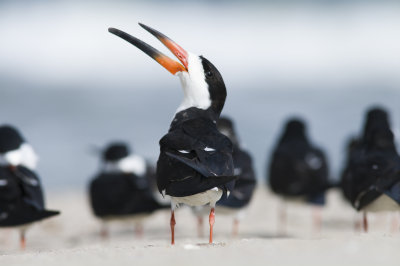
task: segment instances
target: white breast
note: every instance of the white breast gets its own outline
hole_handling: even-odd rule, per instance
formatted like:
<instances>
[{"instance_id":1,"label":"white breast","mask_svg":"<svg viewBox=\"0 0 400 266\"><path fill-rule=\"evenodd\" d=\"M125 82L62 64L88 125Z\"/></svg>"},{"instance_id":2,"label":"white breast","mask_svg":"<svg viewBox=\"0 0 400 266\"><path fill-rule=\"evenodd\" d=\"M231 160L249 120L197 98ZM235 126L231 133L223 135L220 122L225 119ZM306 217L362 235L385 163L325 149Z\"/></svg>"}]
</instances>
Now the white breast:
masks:
<instances>
[{"instance_id":1,"label":"white breast","mask_svg":"<svg viewBox=\"0 0 400 266\"><path fill-rule=\"evenodd\" d=\"M180 79L184 94L184 98L176 113L191 107L196 107L200 109L208 109L211 105L211 101L210 94L208 89L208 85L205 80L204 71L202 63L200 58L196 55L189 52L188 57L189 72L178 72L177 74Z\"/></svg>"},{"instance_id":2,"label":"white breast","mask_svg":"<svg viewBox=\"0 0 400 266\"><path fill-rule=\"evenodd\" d=\"M117 173L121 172L126 173L133 173L139 177L143 176L146 172L146 164L145 160L141 157L137 155L131 155L129 156L124 158L116 162L109 162L105 163L103 167L103 171L109 173Z\"/></svg>"},{"instance_id":3,"label":"white breast","mask_svg":"<svg viewBox=\"0 0 400 266\"><path fill-rule=\"evenodd\" d=\"M374 201L362 209L363 211L372 212L391 211L400 211L400 205L395 201L391 198L384 194L382 195Z\"/></svg>"},{"instance_id":4,"label":"white breast","mask_svg":"<svg viewBox=\"0 0 400 266\"><path fill-rule=\"evenodd\" d=\"M216 203L222 196L223 192L222 190L215 187L215 188L208 190L204 192L184 197L171 197L172 204L176 206L180 204L185 204L191 206L200 206L204 205L209 204L213 207Z\"/></svg>"},{"instance_id":5,"label":"white breast","mask_svg":"<svg viewBox=\"0 0 400 266\"><path fill-rule=\"evenodd\" d=\"M0 155L0 165L8 165L10 164L15 166L20 165L24 166L32 170L35 170L39 159L37 155L30 144L26 143L24 143L16 150L10 151L2 155Z\"/></svg>"}]
</instances>

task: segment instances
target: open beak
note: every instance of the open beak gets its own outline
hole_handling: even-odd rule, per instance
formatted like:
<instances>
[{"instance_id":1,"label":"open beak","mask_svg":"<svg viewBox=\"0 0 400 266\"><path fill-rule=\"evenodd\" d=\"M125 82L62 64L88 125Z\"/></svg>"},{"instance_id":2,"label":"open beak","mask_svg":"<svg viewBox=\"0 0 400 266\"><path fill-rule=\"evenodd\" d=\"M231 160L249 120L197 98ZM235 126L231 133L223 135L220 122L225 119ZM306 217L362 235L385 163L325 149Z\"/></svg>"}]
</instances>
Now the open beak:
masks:
<instances>
[{"instance_id":1,"label":"open beak","mask_svg":"<svg viewBox=\"0 0 400 266\"><path fill-rule=\"evenodd\" d=\"M135 46L141 50L152 58L174 75L179 72L188 72L188 53L181 47L173 41L163 34L143 24L140 23L138 24L148 31L162 42L182 63L182 64L170 58L151 46L140 40L120 30L113 28L109 28L108 31L113 34L127 41Z\"/></svg>"}]
</instances>

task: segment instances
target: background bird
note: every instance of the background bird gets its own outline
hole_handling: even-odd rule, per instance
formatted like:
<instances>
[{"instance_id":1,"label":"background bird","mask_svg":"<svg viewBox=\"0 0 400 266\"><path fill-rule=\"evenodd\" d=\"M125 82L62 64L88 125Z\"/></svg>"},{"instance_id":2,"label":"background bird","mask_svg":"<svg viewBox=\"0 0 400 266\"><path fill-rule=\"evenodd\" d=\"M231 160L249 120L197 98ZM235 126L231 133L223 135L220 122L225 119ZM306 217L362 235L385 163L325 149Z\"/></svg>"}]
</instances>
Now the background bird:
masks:
<instances>
[{"instance_id":1,"label":"background bird","mask_svg":"<svg viewBox=\"0 0 400 266\"><path fill-rule=\"evenodd\" d=\"M19 229L20 233L20 245L23 250L26 245L25 233L29 226L36 222L59 214L59 211L50 211L45 209L45 204L44 195L39 177L35 173L38 158L31 145L29 145L15 128L9 125L0 126L0 227L14 227Z\"/></svg>"},{"instance_id":2,"label":"background bird","mask_svg":"<svg viewBox=\"0 0 400 266\"><path fill-rule=\"evenodd\" d=\"M233 224L233 234L235 237L238 233L239 228L239 223L245 215L245 210L252 198L256 185L256 176L254 171L252 158L248 151L243 148L235 129L234 122L228 117L224 116L218 120L217 125L218 130L232 141L233 145L233 152L234 174L239 178L235 181L235 185L233 190L228 197L224 198L217 202L217 208L219 213L230 215L234 215ZM199 236L203 236L202 231L203 217L205 214L205 207L198 207L193 209L198 219L198 228Z\"/></svg>"},{"instance_id":3,"label":"background bird","mask_svg":"<svg viewBox=\"0 0 400 266\"><path fill-rule=\"evenodd\" d=\"M139 24L157 38L180 60L181 64L169 58L147 44L128 34L110 27L110 32L124 39L137 47L154 59L174 75L179 76L184 92L184 98L176 112L168 132L160 141L160 154L157 164L157 182L160 193L171 196L171 243L174 244L174 238L175 218L174 211L179 204L186 204L190 206L198 206L210 204L211 208L209 217L210 229L210 236L209 243L212 243L213 229L215 218L215 203L227 192L233 188L235 178L233 174L232 145L231 141L217 130L216 123L223 108L226 97L226 89L221 75L214 65L205 58L186 51L166 36L150 27Z\"/></svg>"},{"instance_id":4,"label":"background bird","mask_svg":"<svg viewBox=\"0 0 400 266\"><path fill-rule=\"evenodd\" d=\"M94 213L103 223L101 234L105 239L108 235L108 224L113 221L122 221L135 224L137 234L142 236L142 225L145 218L155 211L163 207L156 200L153 195L150 183L150 178L151 172L149 173L145 160L137 154L132 154L127 143L121 141L110 143L104 150L101 156L101 167L100 171L89 184L90 202Z\"/></svg>"},{"instance_id":5,"label":"background bird","mask_svg":"<svg viewBox=\"0 0 400 266\"><path fill-rule=\"evenodd\" d=\"M319 148L312 144L307 136L305 122L297 118L293 118L288 121L274 150L269 164L268 173L268 182L271 189L285 201L296 201L314 205L314 229L318 231L321 224L321 220L319 207L325 205L325 191L331 186L329 181L328 164L324 152ZM280 220L279 225L285 228L286 220L286 205L279 209Z\"/></svg>"},{"instance_id":6,"label":"background bird","mask_svg":"<svg viewBox=\"0 0 400 266\"><path fill-rule=\"evenodd\" d=\"M394 140L394 136L391 130L387 111L380 107L373 107L367 111L364 129L360 138L353 140L351 144L348 148L348 159L342 174L342 187L344 196L352 205L356 210L363 212L363 228L365 232L368 231L368 227L367 212L394 211L400 210L400 158L396 150Z\"/></svg>"}]
</instances>

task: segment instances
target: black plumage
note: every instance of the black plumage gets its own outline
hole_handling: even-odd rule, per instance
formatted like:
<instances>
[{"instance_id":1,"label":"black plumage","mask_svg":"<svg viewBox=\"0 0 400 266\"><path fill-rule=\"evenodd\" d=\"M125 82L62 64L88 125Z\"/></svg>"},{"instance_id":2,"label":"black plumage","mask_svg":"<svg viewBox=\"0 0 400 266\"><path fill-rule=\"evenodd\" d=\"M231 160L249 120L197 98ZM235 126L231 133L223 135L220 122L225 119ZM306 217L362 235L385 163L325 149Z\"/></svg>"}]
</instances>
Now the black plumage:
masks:
<instances>
[{"instance_id":1,"label":"black plumage","mask_svg":"<svg viewBox=\"0 0 400 266\"><path fill-rule=\"evenodd\" d=\"M157 165L158 188L160 192L165 190L165 194L177 197L181 197L188 196L209 190L215 187L219 187L225 191L233 189L234 171L232 156L233 147L231 141L225 135L221 134L218 130L211 110L203 110L193 107L177 113L171 125L168 133L160 141L160 156Z\"/></svg>"},{"instance_id":2,"label":"black plumage","mask_svg":"<svg viewBox=\"0 0 400 266\"><path fill-rule=\"evenodd\" d=\"M381 196L386 195L400 206L400 158L396 150L393 133L390 128L387 112L381 108L373 108L368 111L363 133L361 138L353 140L349 145L347 162L342 175L342 187L344 196L348 199L354 208L358 210L362 210L367 207ZM381 210L386 210L387 206L380 206Z\"/></svg>"},{"instance_id":3,"label":"black plumage","mask_svg":"<svg viewBox=\"0 0 400 266\"><path fill-rule=\"evenodd\" d=\"M233 189L235 179L232 155L233 149L231 141L224 135L219 132L217 128L216 123L223 108L226 97L226 89L221 75L214 65L205 58L200 56L201 63L203 68L204 79L206 83L211 103L207 109L203 109L195 107L190 107L177 113L171 123L169 131L160 141L160 155L157 164L157 183L160 192L164 191L168 195L176 197L188 196L206 191L215 187L219 187L225 192Z\"/></svg>"},{"instance_id":4,"label":"black plumage","mask_svg":"<svg viewBox=\"0 0 400 266\"><path fill-rule=\"evenodd\" d=\"M121 159L125 158L129 155L130 151L128 145L122 142L120 143L116 142L118 143L114 143L107 148L103 153L103 160L106 161L111 161L111 162L120 160Z\"/></svg>"},{"instance_id":5,"label":"black plumage","mask_svg":"<svg viewBox=\"0 0 400 266\"><path fill-rule=\"evenodd\" d=\"M292 198L300 197L312 204L323 205L325 202L325 191L331 186L328 177L328 163L322 150L311 143L306 135L304 122L298 119L293 119L288 122L280 139L273 153L269 166L269 177L268 181L271 188L275 193L288 198Z\"/></svg>"},{"instance_id":6,"label":"black plumage","mask_svg":"<svg viewBox=\"0 0 400 266\"><path fill-rule=\"evenodd\" d=\"M0 128L0 154L4 154L8 152L13 150L17 150L25 141L21 134L17 131L17 129L10 125L2 125Z\"/></svg>"},{"instance_id":7,"label":"black plumage","mask_svg":"<svg viewBox=\"0 0 400 266\"><path fill-rule=\"evenodd\" d=\"M139 214L149 214L163 207L157 202L153 196L147 171L142 174L132 171L122 171L116 167L110 171L103 170L90 181L89 188L89 193L91 205L94 213L97 217L106 219L109 218L116 218L126 216L133 216ZM129 157L129 148L127 144L122 142L109 144L102 154L103 164L111 163L112 165L118 164L118 161ZM137 157L137 161L142 159Z\"/></svg>"},{"instance_id":8,"label":"black plumage","mask_svg":"<svg viewBox=\"0 0 400 266\"><path fill-rule=\"evenodd\" d=\"M132 36L114 28L108 30L132 44L147 54L174 75L180 78L185 97L176 114L170 126L169 132L160 140L160 154L157 164L157 184L160 192L171 196L171 244L174 244L174 229L175 223L174 211L177 205L182 203L194 206L210 204L211 208L209 219L210 225L210 243L212 243L212 236L215 213L215 204L221 197L223 192L227 192L233 188L235 178L234 175L232 155L232 145L229 139L220 133L216 128L216 122L223 108L226 97L226 89L221 75L214 65L204 57L189 53L176 43L162 33L143 24L138 24L148 31L164 44L179 60L182 64L178 63L147 44Z\"/></svg>"},{"instance_id":9,"label":"black plumage","mask_svg":"<svg viewBox=\"0 0 400 266\"><path fill-rule=\"evenodd\" d=\"M156 210L161 208L160 204L154 199L146 177L139 177L132 173L101 173L93 179L90 185L90 199L94 214L98 217L102 218L124 216L139 214L149 214Z\"/></svg>"},{"instance_id":10,"label":"black plumage","mask_svg":"<svg viewBox=\"0 0 400 266\"><path fill-rule=\"evenodd\" d=\"M232 153L234 168L234 175L238 177L235 183L234 189L231 192L230 197L224 198L217 202L217 205L235 209L239 209L244 207L248 205L253 195L256 185L256 178L255 173L251 156L248 152L241 147L236 133L234 127L232 120L226 117L221 117L218 121L217 126L220 132L227 136L231 140L233 144L233 153Z\"/></svg>"},{"instance_id":11,"label":"black plumage","mask_svg":"<svg viewBox=\"0 0 400 266\"><path fill-rule=\"evenodd\" d=\"M0 227L9 227L27 225L40 220L59 214L59 211L50 211L45 209L45 203L42 189L40 181L38 177L34 172L23 166L2 166L0 169Z\"/></svg>"},{"instance_id":12,"label":"black plumage","mask_svg":"<svg viewBox=\"0 0 400 266\"><path fill-rule=\"evenodd\" d=\"M36 155L31 147L27 144L18 130L10 125L0 126L0 222L0 227L9 227L26 226L37 221L59 214L58 211L45 210L45 203L41 183L39 178L33 170L36 165ZM21 229L21 247L25 248L25 229Z\"/></svg>"}]
</instances>

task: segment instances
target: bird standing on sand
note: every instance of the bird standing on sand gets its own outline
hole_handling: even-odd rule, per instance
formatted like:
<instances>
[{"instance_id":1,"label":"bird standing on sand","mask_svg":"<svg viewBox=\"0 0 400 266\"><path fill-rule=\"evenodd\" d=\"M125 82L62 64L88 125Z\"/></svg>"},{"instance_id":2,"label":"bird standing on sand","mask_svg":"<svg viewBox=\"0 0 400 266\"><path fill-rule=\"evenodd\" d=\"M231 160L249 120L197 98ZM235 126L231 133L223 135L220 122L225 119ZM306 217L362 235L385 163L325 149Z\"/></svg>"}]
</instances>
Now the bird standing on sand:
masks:
<instances>
[{"instance_id":1,"label":"bird standing on sand","mask_svg":"<svg viewBox=\"0 0 400 266\"><path fill-rule=\"evenodd\" d=\"M114 221L122 221L131 222L135 224L137 235L142 234L142 223L144 219L156 210L163 208L154 198L150 187L146 169L146 163L143 158L135 154L131 154L128 145L123 142L113 142L107 146L102 155L102 166L101 171L90 183L89 189L91 206L95 215L103 221L103 227L101 234L104 238L108 237L108 223Z\"/></svg>"},{"instance_id":2,"label":"bird standing on sand","mask_svg":"<svg viewBox=\"0 0 400 266\"><path fill-rule=\"evenodd\" d=\"M174 236L175 220L174 211L179 204L186 204L190 206L198 206L210 204L211 208L209 216L210 230L209 243L212 243L213 229L215 218L215 204L224 194L228 194L234 185L234 170L232 156L232 142L217 130L216 124L224 105L226 97L226 89L221 75L212 63L205 58L186 51L166 36L159 32L149 27L139 23L139 24L158 39L180 60L181 64L171 59L149 45L130 35L114 28L110 28L109 31L129 42L150 56L170 72L180 78L184 93L184 98L177 110L168 132L160 141L160 154L157 164L157 183L160 193L171 196L171 244L174 244Z\"/></svg>"},{"instance_id":3,"label":"bird standing on sand","mask_svg":"<svg viewBox=\"0 0 400 266\"><path fill-rule=\"evenodd\" d=\"M32 147L28 144L14 127L8 125L0 126L0 227L17 227L20 231L20 241L21 249L24 249L26 245L25 235L27 228L35 222L45 219L58 214L58 211L49 211L45 209L44 197L39 178L34 172L38 159Z\"/></svg>"},{"instance_id":4,"label":"bird standing on sand","mask_svg":"<svg viewBox=\"0 0 400 266\"><path fill-rule=\"evenodd\" d=\"M269 177L268 181L271 188L275 193L283 197L284 201L295 201L304 202L312 205L315 207L325 205L325 192L330 186L328 178L328 165L323 151L312 144L307 137L305 124L302 120L294 118L288 121L276 147L269 165ZM314 229L319 230L321 221L319 209L314 208ZM286 218L285 206L280 209L279 217L281 218L280 226L284 226Z\"/></svg>"},{"instance_id":5,"label":"bird standing on sand","mask_svg":"<svg viewBox=\"0 0 400 266\"><path fill-rule=\"evenodd\" d=\"M344 195L351 203L356 210L363 212L363 228L366 233L368 229L367 212L396 211L400 211L400 158L396 150L394 142L394 136L391 130L387 113L384 109L375 107L368 111L366 121L362 138L352 142L348 152L348 161L342 176L342 187Z\"/></svg>"},{"instance_id":6,"label":"bird standing on sand","mask_svg":"<svg viewBox=\"0 0 400 266\"><path fill-rule=\"evenodd\" d=\"M235 130L233 121L227 117L221 117L217 123L218 130L232 141L233 145L233 151L234 173L238 178L235 182L235 186L229 197L222 199L217 202L217 208L219 213L230 215L234 215L233 235L236 236L238 233L238 228L240 220L245 216L245 209L249 204L253 195L256 185L256 179L251 156L247 151L243 149ZM203 235L202 234L203 214L204 216L203 208L199 207L193 209L198 218L198 226L199 236Z\"/></svg>"}]
</instances>

